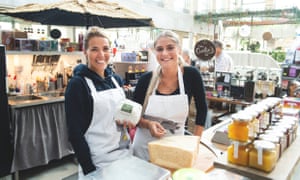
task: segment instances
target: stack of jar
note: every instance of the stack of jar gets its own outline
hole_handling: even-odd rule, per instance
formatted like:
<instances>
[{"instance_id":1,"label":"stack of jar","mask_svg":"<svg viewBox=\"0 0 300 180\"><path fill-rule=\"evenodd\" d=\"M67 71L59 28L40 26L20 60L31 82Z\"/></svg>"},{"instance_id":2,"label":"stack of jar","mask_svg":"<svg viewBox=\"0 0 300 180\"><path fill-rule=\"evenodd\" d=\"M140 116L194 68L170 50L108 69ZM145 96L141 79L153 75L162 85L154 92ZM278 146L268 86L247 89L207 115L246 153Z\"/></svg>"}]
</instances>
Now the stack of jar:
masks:
<instances>
[{"instance_id":1,"label":"stack of jar","mask_svg":"<svg viewBox=\"0 0 300 180\"><path fill-rule=\"evenodd\" d=\"M227 149L228 159L229 162L234 164L252 167L269 173L275 166L277 161L281 156L285 149L295 140L297 132L298 123L298 119L294 117L286 117L282 116L281 99L279 98L269 97L236 113L231 116L232 120L228 127L228 137L232 143Z\"/></svg>"}]
</instances>

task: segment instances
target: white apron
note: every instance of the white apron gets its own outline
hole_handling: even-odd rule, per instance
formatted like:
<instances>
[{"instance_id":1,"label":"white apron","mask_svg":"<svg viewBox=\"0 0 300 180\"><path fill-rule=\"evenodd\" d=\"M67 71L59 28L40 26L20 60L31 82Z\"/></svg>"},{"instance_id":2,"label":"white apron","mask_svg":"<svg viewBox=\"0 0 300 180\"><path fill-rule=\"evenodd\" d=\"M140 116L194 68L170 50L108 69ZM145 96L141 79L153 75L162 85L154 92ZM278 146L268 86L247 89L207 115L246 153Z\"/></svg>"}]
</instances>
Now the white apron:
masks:
<instances>
[{"instance_id":1,"label":"white apron","mask_svg":"<svg viewBox=\"0 0 300 180\"><path fill-rule=\"evenodd\" d=\"M93 111L92 120L90 125L84 136L89 146L92 160L95 165L97 169L101 169L116 160L130 155L129 147L130 143L130 139L127 132L122 128L117 127L114 117L117 105L119 102L125 99L125 94L123 90L112 76L113 82L117 88L97 92L92 80L85 78L86 81L90 89L94 104L93 105ZM84 175L80 166L79 167L78 177L81 180L87 179Z\"/></svg>"},{"instance_id":2,"label":"white apron","mask_svg":"<svg viewBox=\"0 0 300 180\"><path fill-rule=\"evenodd\" d=\"M167 130L166 136L177 135L184 135L184 128L186 119L188 115L188 98L186 94L184 88L183 76L181 71L178 66L178 77L180 94L176 95L156 95L156 90L158 86L159 81L157 81L154 89L152 93L149 97L147 107L146 105L145 115L159 117L170 120L176 123L179 128L174 131L174 134ZM133 144L133 151L134 155L140 158L148 161L149 159L148 147L148 143L152 141L157 139L151 135L149 129L143 128L138 127L135 136Z\"/></svg>"}]
</instances>

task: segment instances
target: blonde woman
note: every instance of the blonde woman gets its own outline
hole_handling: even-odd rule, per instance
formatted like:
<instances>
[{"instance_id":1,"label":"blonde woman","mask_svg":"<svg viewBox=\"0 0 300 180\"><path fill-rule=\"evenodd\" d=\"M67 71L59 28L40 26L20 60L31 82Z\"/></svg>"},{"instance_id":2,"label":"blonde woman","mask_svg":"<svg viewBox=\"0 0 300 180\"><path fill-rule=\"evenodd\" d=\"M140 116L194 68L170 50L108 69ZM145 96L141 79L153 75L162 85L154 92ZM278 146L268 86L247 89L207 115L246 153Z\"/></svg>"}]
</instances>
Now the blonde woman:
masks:
<instances>
[{"instance_id":1,"label":"blonde woman","mask_svg":"<svg viewBox=\"0 0 300 180\"><path fill-rule=\"evenodd\" d=\"M184 135L184 128L185 122L188 116L189 109L189 104L192 96L194 96L197 113L195 123L196 123L195 128L194 135L201 136L205 122L207 111L207 105L205 95L205 91L200 73L196 68L189 66L184 66L184 63L180 55L181 51L178 35L171 31L163 31L154 42L154 50L159 66L157 70L144 74L140 79L135 89L134 100L144 106L144 114L138 125L133 144L134 155L148 161L148 142L164 136L177 135Z\"/></svg>"}]
</instances>

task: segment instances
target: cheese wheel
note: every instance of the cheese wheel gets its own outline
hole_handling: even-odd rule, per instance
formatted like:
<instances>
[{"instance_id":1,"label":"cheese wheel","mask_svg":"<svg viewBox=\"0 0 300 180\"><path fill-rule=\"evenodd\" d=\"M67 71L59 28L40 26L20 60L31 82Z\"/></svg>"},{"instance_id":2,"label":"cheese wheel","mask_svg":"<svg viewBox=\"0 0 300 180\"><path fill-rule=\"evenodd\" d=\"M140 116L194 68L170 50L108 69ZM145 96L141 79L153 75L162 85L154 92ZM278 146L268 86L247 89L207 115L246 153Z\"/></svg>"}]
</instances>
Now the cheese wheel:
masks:
<instances>
[{"instance_id":1,"label":"cheese wheel","mask_svg":"<svg viewBox=\"0 0 300 180\"><path fill-rule=\"evenodd\" d=\"M148 143L150 162L157 165L168 169L173 171L182 168L188 168L193 167L194 164L197 158L198 153L199 151L200 137L198 136L171 136L167 137L164 137L158 140L153 141Z\"/></svg>"}]
</instances>

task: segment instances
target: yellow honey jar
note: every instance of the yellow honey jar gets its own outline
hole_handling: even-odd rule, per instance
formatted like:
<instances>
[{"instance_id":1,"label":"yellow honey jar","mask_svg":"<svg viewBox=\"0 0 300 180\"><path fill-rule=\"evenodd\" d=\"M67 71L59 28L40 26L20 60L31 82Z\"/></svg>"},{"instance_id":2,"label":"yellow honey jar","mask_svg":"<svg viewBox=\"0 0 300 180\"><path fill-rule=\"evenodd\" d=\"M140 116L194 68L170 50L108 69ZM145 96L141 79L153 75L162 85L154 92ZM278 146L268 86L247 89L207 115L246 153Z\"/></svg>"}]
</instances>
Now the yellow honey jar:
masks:
<instances>
[{"instance_id":1,"label":"yellow honey jar","mask_svg":"<svg viewBox=\"0 0 300 180\"><path fill-rule=\"evenodd\" d=\"M257 140L253 142L254 146L255 147L251 149L249 153L249 166L266 172L271 172L275 166L276 164L276 154L275 147L274 143L267 141L261 140Z\"/></svg>"},{"instance_id":2,"label":"yellow honey jar","mask_svg":"<svg viewBox=\"0 0 300 180\"><path fill-rule=\"evenodd\" d=\"M249 123L252 117L246 114L236 113L231 116L232 120L232 121L228 126L228 138L232 140L238 141L247 142L249 137Z\"/></svg>"},{"instance_id":3,"label":"yellow honey jar","mask_svg":"<svg viewBox=\"0 0 300 180\"><path fill-rule=\"evenodd\" d=\"M259 139L262 140L268 141L274 143L275 147L276 155L276 161L278 161L278 160L281 155L281 146L279 137L275 136L276 135L267 134L263 134L259 136Z\"/></svg>"},{"instance_id":4,"label":"yellow honey jar","mask_svg":"<svg viewBox=\"0 0 300 180\"><path fill-rule=\"evenodd\" d=\"M236 141L232 141L232 143L227 149L227 154L228 162L235 164L246 166L248 166L249 153L248 148L248 143L243 143Z\"/></svg>"}]
</instances>

